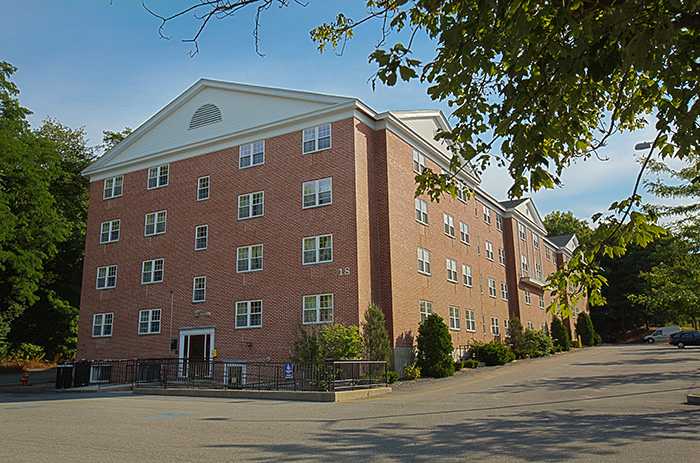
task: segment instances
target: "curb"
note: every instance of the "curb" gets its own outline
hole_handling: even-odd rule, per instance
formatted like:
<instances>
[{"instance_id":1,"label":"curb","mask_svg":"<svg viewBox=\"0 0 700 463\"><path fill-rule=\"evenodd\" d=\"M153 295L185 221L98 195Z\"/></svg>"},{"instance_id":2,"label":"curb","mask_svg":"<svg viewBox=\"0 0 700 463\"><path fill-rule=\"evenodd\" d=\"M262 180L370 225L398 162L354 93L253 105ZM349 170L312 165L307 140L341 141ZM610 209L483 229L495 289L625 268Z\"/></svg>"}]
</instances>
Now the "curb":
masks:
<instances>
[{"instance_id":1,"label":"curb","mask_svg":"<svg viewBox=\"0 0 700 463\"><path fill-rule=\"evenodd\" d=\"M700 405L700 394L688 394L687 397L687 403L689 404L696 405Z\"/></svg>"},{"instance_id":2,"label":"curb","mask_svg":"<svg viewBox=\"0 0 700 463\"><path fill-rule=\"evenodd\" d=\"M133 394L197 397L235 398L304 401L317 402L345 402L391 393L393 388L388 387L336 392L294 391L265 391L221 389L167 389L135 386L133 390Z\"/></svg>"}]
</instances>

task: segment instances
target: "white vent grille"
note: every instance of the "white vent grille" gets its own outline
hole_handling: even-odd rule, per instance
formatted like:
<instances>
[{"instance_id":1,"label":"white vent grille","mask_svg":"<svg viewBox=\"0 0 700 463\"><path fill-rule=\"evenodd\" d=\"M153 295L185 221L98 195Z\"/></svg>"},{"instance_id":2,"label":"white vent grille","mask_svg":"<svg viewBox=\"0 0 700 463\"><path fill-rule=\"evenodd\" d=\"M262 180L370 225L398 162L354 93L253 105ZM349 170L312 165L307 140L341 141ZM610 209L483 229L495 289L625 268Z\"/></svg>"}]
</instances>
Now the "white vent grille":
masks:
<instances>
[{"instance_id":1,"label":"white vent grille","mask_svg":"<svg viewBox=\"0 0 700 463\"><path fill-rule=\"evenodd\" d=\"M220 111L218 107L212 104L205 104L196 110L192 117L189 125L189 129L194 129L206 125L216 123L221 121L222 119Z\"/></svg>"}]
</instances>

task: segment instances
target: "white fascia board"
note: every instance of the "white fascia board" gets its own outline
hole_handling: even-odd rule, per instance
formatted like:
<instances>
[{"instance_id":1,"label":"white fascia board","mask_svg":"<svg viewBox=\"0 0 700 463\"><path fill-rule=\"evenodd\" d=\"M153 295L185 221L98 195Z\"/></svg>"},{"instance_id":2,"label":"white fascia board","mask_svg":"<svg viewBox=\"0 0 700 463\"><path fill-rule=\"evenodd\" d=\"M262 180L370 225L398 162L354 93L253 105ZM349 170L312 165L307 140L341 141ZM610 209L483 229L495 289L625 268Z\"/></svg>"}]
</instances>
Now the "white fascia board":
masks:
<instances>
[{"instance_id":1,"label":"white fascia board","mask_svg":"<svg viewBox=\"0 0 700 463\"><path fill-rule=\"evenodd\" d=\"M359 110L364 112L367 108L363 105L359 106L357 100L352 100L327 108L299 115L286 119L255 127L242 131L187 145L183 145L173 149L148 153L136 159L131 159L123 163L113 164L103 169L98 168L90 169L92 165L83 171L83 175L89 176L91 181L97 181L114 176L144 169L153 166L177 161L268 138L309 128L313 126L353 117Z\"/></svg>"},{"instance_id":2,"label":"white fascia board","mask_svg":"<svg viewBox=\"0 0 700 463\"><path fill-rule=\"evenodd\" d=\"M547 233L546 229L535 222L524 214L519 211L516 207L509 209L504 215L504 217L514 218L524 223L532 229L537 230L540 234L540 238L546 238ZM557 247L552 244L552 247L556 249ZM527 201L532 201L529 197Z\"/></svg>"}]
</instances>

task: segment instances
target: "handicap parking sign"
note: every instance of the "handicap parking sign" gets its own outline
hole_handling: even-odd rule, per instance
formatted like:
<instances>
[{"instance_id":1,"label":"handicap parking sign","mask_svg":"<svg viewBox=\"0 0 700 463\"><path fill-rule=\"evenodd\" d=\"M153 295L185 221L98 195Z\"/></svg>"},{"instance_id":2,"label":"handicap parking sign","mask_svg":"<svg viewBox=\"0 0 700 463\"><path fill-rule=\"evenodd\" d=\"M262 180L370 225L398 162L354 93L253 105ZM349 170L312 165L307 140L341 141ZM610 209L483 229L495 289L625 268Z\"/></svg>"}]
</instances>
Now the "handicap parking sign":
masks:
<instances>
[{"instance_id":1,"label":"handicap parking sign","mask_svg":"<svg viewBox=\"0 0 700 463\"><path fill-rule=\"evenodd\" d=\"M284 367L285 375L285 379L292 379L293 377L293 364L291 363L285 363L285 369Z\"/></svg>"}]
</instances>

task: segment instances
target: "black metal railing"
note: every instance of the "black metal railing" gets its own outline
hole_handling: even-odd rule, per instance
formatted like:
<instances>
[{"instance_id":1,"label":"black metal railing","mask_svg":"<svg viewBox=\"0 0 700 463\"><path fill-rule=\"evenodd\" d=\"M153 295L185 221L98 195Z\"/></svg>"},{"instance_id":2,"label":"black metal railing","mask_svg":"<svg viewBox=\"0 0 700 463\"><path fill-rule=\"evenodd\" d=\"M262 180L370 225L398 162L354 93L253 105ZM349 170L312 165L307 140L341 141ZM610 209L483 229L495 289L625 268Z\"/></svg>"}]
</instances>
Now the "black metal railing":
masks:
<instances>
[{"instance_id":1,"label":"black metal railing","mask_svg":"<svg viewBox=\"0 0 700 463\"><path fill-rule=\"evenodd\" d=\"M59 365L56 383L58 389L74 386L96 385L137 384L141 386L196 388L212 388L299 391L340 391L387 386L387 362L359 360L329 360L325 362L299 362L289 363L203 360L166 358L157 359L94 360L75 362Z\"/></svg>"}]
</instances>

